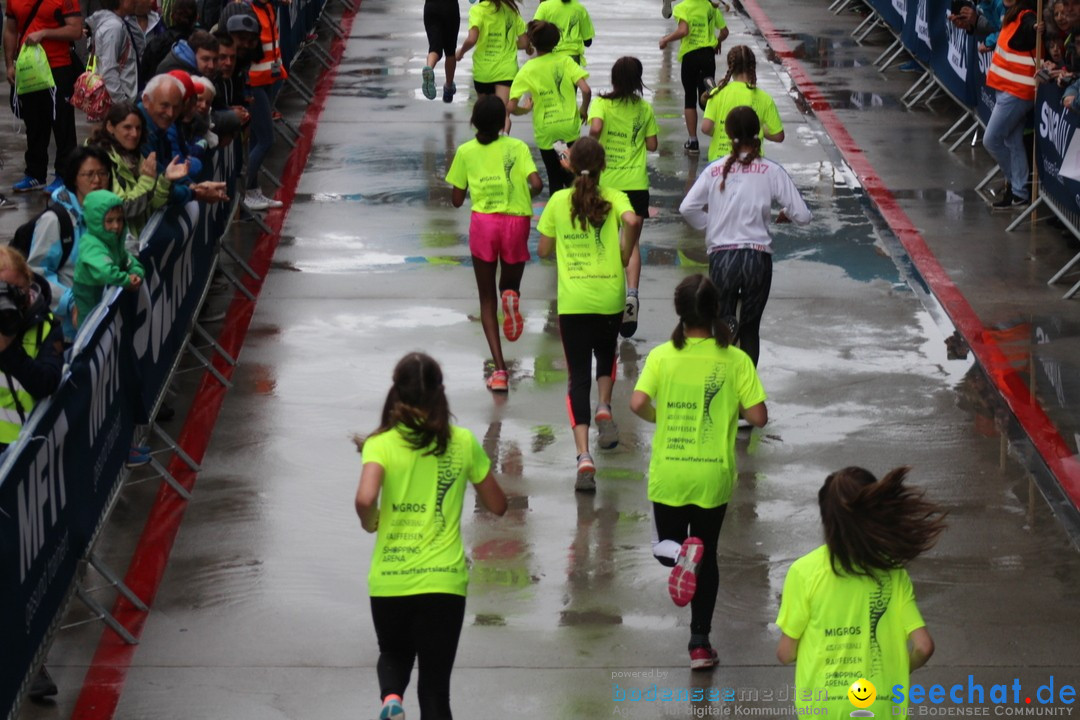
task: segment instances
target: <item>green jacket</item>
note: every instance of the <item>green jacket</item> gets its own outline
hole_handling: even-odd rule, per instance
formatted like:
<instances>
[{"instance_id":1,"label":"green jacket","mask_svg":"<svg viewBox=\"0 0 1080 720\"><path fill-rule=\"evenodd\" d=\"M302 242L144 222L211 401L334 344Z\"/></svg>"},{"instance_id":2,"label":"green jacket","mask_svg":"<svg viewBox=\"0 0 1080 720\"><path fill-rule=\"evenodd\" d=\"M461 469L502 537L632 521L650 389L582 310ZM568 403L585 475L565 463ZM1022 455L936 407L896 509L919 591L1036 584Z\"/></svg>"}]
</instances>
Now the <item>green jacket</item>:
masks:
<instances>
[{"instance_id":1,"label":"green jacket","mask_svg":"<svg viewBox=\"0 0 1080 720\"><path fill-rule=\"evenodd\" d=\"M168 204L171 184L162 171L156 179L146 175L137 175L138 167L133 167L114 147L110 147L108 153L114 167L112 191L122 198L129 233L137 239L152 213ZM136 161L141 161L141 156Z\"/></svg>"},{"instance_id":2,"label":"green jacket","mask_svg":"<svg viewBox=\"0 0 1080 720\"><path fill-rule=\"evenodd\" d=\"M83 200L84 221L86 229L81 237L75 270L73 288L80 324L101 300L105 286L130 287L130 274L145 278L145 271L135 256L124 247L126 229L120 233L107 232L103 225L106 214L115 207L122 207L124 203L122 198L107 189L90 192Z\"/></svg>"}]
</instances>

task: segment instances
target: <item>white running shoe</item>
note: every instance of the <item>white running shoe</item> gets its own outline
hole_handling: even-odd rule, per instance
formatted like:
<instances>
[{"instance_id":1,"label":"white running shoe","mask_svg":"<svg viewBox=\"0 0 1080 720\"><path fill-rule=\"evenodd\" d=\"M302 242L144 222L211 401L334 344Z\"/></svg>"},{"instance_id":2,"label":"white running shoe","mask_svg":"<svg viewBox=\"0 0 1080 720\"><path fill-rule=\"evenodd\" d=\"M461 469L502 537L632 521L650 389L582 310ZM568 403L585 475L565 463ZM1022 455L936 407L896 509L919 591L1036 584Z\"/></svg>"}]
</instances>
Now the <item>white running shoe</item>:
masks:
<instances>
[{"instance_id":1,"label":"white running shoe","mask_svg":"<svg viewBox=\"0 0 1080 720\"><path fill-rule=\"evenodd\" d=\"M283 202L266 197L259 188L246 190L244 201L244 205L248 210L257 211L283 207Z\"/></svg>"}]
</instances>

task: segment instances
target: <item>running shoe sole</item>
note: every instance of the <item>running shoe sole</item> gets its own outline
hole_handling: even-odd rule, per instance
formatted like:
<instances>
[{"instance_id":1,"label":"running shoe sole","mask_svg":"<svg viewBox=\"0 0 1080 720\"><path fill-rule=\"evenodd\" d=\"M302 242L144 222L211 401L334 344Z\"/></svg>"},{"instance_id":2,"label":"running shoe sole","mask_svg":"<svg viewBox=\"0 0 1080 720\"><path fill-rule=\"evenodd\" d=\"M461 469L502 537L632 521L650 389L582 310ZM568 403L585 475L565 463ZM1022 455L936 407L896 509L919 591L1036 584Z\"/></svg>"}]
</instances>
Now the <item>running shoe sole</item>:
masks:
<instances>
[{"instance_id":1,"label":"running shoe sole","mask_svg":"<svg viewBox=\"0 0 1080 720\"><path fill-rule=\"evenodd\" d=\"M500 393L508 393L508 374L504 371L496 371L487 379L486 386L490 391Z\"/></svg>"},{"instance_id":2,"label":"running shoe sole","mask_svg":"<svg viewBox=\"0 0 1080 720\"><path fill-rule=\"evenodd\" d=\"M383 706L379 716L379 720L405 720L405 713L401 704L396 702L391 702Z\"/></svg>"},{"instance_id":3,"label":"running shoe sole","mask_svg":"<svg viewBox=\"0 0 1080 720\"><path fill-rule=\"evenodd\" d=\"M502 307L504 316L503 325L503 331L507 340L511 342L516 341L521 335L523 331L523 320L520 310L520 298L517 292L511 290L503 291L502 298Z\"/></svg>"},{"instance_id":4,"label":"running shoe sole","mask_svg":"<svg viewBox=\"0 0 1080 720\"><path fill-rule=\"evenodd\" d=\"M663 0L662 15L665 19L671 18L672 14L672 0Z\"/></svg>"},{"instance_id":5,"label":"running shoe sole","mask_svg":"<svg viewBox=\"0 0 1080 720\"><path fill-rule=\"evenodd\" d=\"M704 554L704 547L702 541L695 537L690 537L683 542L678 559L675 566L671 571L668 584L669 595L677 606L683 607L690 603L696 591L697 573Z\"/></svg>"},{"instance_id":6,"label":"running shoe sole","mask_svg":"<svg viewBox=\"0 0 1080 720\"><path fill-rule=\"evenodd\" d=\"M606 411L598 411L594 418L599 432L598 444L601 449L609 450L618 446L619 442L618 428L610 413Z\"/></svg>"},{"instance_id":7,"label":"running shoe sole","mask_svg":"<svg viewBox=\"0 0 1080 720\"><path fill-rule=\"evenodd\" d=\"M596 492L595 476L596 470L593 461L579 461L575 483L575 492Z\"/></svg>"},{"instance_id":8,"label":"running shoe sole","mask_svg":"<svg viewBox=\"0 0 1080 720\"><path fill-rule=\"evenodd\" d=\"M630 338L635 334L638 326L638 316L640 307L638 299L629 295L626 299L626 308L624 311L623 321L620 328L620 335L624 338Z\"/></svg>"},{"instance_id":9,"label":"running shoe sole","mask_svg":"<svg viewBox=\"0 0 1080 720\"><path fill-rule=\"evenodd\" d=\"M433 69L425 66L422 72L423 80L422 87L422 91L425 97L430 100L434 100L436 96L436 89Z\"/></svg>"},{"instance_id":10,"label":"running shoe sole","mask_svg":"<svg viewBox=\"0 0 1080 720\"><path fill-rule=\"evenodd\" d=\"M696 648L691 651L690 669L695 671L706 670L714 668L718 665L718 656L715 650L711 648ZM708 654L698 653L698 657L695 657L695 650L706 650Z\"/></svg>"}]
</instances>

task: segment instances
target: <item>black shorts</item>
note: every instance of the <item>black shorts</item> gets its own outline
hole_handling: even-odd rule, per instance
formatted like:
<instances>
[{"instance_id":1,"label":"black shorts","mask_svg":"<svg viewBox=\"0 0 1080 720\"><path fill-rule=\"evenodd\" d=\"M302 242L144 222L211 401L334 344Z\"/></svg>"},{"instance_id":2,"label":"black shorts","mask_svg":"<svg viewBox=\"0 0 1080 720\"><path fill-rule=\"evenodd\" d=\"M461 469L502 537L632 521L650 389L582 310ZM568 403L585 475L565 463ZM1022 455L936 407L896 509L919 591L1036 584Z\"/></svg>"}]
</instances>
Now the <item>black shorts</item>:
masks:
<instances>
[{"instance_id":1,"label":"black shorts","mask_svg":"<svg viewBox=\"0 0 1080 720\"><path fill-rule=\"evenodd\" d=\"M449 56L453 56L457 48L457 41L460 25L460 13L457 1L449 2L443 0L429 0L425 3L423 16L425 28L428 40L428 52Z\"/></svg>"},{"instance_id":2,"label":"black shorts","mask_svg":"<svg viewBox=\"0 0 1080 720\"><path fill-rule=\"evenodd\" d=\"M642 190L632 190L624 191L628 198L632 206L634 212L643 220L649 218L650 193L648 189Z\"/></svg>"},{"instance_id":3,"label":"black shorts","mask_svg":"<svg viewBox=\"0 0 1080 720\"><path fill-rule=\"evenodd\" d=\"M699 48L686 54L681 61L681 80L685 93L684 108L689 109L693 108L700 103L700 96L706 89L705 78L715 79L716 65L714 48Z\"/></svg>"},{"instance_id":4,"label":"black shorts","mask_svg":"<svg viewBox=\"0 0 1080 720\"><path fill-rule=\"evenodd\" d=\"M477 94L488 95L494 95L496 86L504 86L508 88L512 86L512 80L499 81L493 82L482 82L474 80L474 88Z\"/></svg>"}]
</instances>

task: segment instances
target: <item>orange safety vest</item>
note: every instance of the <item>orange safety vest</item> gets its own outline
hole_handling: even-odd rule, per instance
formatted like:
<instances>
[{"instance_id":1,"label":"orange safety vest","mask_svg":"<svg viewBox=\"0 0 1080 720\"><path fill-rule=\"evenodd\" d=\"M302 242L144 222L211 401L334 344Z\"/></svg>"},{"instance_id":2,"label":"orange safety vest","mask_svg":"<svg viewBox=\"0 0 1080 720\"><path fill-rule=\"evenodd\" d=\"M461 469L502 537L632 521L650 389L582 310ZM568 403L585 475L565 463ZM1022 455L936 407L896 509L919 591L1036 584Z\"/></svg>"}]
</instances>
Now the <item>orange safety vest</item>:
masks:
<instances>
[{"instance_id":1,"label":"orange safety vest","mask_svg":"<svg viewBox=\"0 0 1080 720\"><path fill-rule=\"evenodd\" d=\"M1034 101L1036 90L1035 75L1037 67L1033 51L1014 51L1011 47L1011 42L1024 17L1033 11L1025 10L1017 17L1015 21L1000 31L990 67L986 76L986 85L996 90L1006 92L1023 100Z\"/></svg>"},{"instance_id":2,"label":"orange safety vest","mask_svg":"<svg viewBox=\"0 0 1080 720\"><path fill-rule=\"evenodd\" d=\"M253 87L261 87L270 85L279 80L284 80L288 75L287 71L283 64L279 40L279 30L277 14L272 4L253 2L250 6L257 16L260 26L260 38L262 54L258 62L252 64L249 70L249 85ZM277 72L273 71L276 65Z\"/></svg>"}]
</instances>

